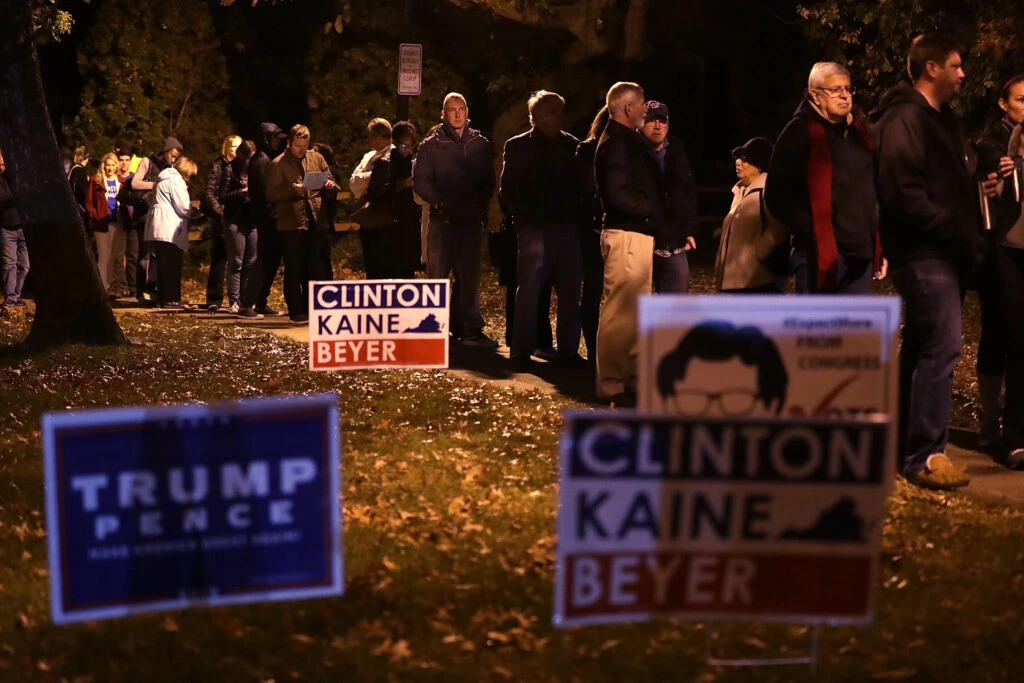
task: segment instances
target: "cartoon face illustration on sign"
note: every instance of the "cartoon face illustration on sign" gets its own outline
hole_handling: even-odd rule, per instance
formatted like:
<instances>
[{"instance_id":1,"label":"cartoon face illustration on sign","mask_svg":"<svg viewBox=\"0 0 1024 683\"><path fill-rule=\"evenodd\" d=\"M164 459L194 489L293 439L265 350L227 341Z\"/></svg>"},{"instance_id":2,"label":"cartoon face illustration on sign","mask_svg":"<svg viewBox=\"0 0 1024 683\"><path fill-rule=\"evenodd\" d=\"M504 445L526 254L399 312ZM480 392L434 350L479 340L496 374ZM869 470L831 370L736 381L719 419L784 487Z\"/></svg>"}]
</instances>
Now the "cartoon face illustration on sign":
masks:
<instances>
[{"instance_id":1,"label":"cartoon face illustration on sign","mask_svg":"<svg viewBox=\"0 0 1024 683\"><path fill-rule=\"evenodd\" d=\"M657 389L663 401L677 413L696 416L713 415L732 417L780 414L786 402L789 377L775 342L753 326L737 327L728 321L706 321L691 329L673 350L662 358L657 367Z\"/></svg>"}]
</instances>

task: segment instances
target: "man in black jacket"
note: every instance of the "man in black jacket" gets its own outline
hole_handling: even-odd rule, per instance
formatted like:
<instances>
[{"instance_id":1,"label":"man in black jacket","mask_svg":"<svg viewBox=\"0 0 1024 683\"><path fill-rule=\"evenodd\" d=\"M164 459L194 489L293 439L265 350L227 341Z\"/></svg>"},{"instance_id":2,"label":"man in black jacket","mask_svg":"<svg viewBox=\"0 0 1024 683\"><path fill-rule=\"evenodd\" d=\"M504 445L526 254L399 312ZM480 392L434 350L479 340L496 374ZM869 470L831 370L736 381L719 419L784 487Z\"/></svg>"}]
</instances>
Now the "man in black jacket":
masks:
<instances>
[{"instance_id":1,"label":"man in black jacket","mask_svg":"<svg viewBox=\"0 0 1024 683\"><path fill-rule=\"evenodd\" d=\"M447 278L454 269L459 302L453 303L458 309L461 330L452 330L466 345L493 348L499 343L483 334L484 321L480 313L480 290L481 254L487 209L495 188L493 150L489 140L469 125L469 111L465 97L457 93L448 93L443 102L441 126L421 143L413 168L413 190L431 206L427 235L427 277L432 278Z\"/></svg>"},{"instance_id":2,"label":"man in black jacket","mask_svg":"<svg viewBox=\"0 0 1024 683\"><path fill-rule=\"evenodd\" d=\"M697 247L694 236L698 214L698 201L693 173L682 140L669 134L669 110L666 104L652 100L648 102L644 125L641 132L651 147L665 181L668 213L665 229L655 240L652 277L654 290L659 293L687 294L689 290L689 270L687 252Z\"/></svg>"},{"instance_id":3,"label":"man in black jacket","mask_svg":"<svg viewBox=\"0 0 1024 683\"><path fill-rule=\"evenodd\" d=\"M873 175L872 143L867 131L852 115L854 89L847 69L837 63L822 62L814 65L808 78L808 93L776 143L765 185L764 201L769 213L791 232L793 245L792 265L797 293L868 294L872 275L885 276L881 260L876 274L874 265L877 236L877 203Z\"/></svg>"},{"instance_id":4,"label":"man in black jacket","mask_svg":"<svg viewBox=\"0 0 1024 683\"><path fill-rule=\"evenodd\" d=\"M248 189L250 208L257 232L257 259L245 288L241 293L239 315L243 317L261 318L265 315L279 316L284 314L269 307L267 303L272 286L282 262L282 249L276 226L277 205L266 198L266 172L273 159L283 151L287 134L274 123L265 122L260 124L260 134L256 141L257 151L248 164Z\"/></svg>"},{"instance_id":5,"label":"man in black jacket","mask_svg":"<svg viewBox=\"0 0 1024 683\"><path fill-rule=\"evenodd\" d=\"M578 139L562 130L564 99L555 93L542 90L533 94L528 102L531 130L506 141L499 196L512 216L518 240L517 279L514 325L510 346L510 358L526 365L537 347L538 306L542 288L553 282L557 297L557 362L582 363L578 350L581 331L579 312L579 302L582 273L580 249L575 229L579 199L575 173L575 155Z\"/></svg>"},{"instance_id":6,"label":"man in black jacket","mask_svg":"<svg viewBox=\"0 0 1024 683\"><path fill-rule=\"evenodd\" d=\"M606 97L610 120L599 140L595 158L595 174L604 214L601 243L604 260L604 286L598 330L596 388L598 397L623 406L635 401L636 387L638 297L651 292L655 238L665 229L667 219L666 186L657 161L650 147L637 131L643 126L646 112L643 89L637 83L619 82L610 88Z\"/></svg>"},{"instance_id":7,"label":"man in black jacket","mask_svg":"<svg viewBox=\"0 0 1024 683\"><path fill-rule=\"evenodd\" d=\"M910 482L927 488L952 489L967 485L970 480L962 466L953 464L946 455L953 371L961 355L961 303L965 281L975 255L980 216L978 184L967 162L965 142L956 117L948 103L958 93L964 76L959 47L949 38L925 34L914 40L908 56L908 71L914 85L900 85L884 94L872 118L877 121L875 174L880 210L880 228L883 248L892 266L892 279L906 306L900 362L900 448L905 460L905 474ZM994 173L985 182L984 191L995 193Z\"/></svg>"}]
</instances>

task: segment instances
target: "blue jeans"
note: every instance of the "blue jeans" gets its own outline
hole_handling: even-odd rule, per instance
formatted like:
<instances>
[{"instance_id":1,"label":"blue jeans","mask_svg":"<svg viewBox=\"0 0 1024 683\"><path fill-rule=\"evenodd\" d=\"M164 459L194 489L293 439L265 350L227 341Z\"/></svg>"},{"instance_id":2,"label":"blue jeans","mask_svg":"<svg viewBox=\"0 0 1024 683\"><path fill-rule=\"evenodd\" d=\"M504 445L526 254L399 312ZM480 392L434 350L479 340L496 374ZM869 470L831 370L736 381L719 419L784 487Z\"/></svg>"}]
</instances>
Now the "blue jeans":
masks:
<instances>
[{"instance_id":1,"label":"blue jeans","mask_svg":"<svg viewBox=\"0 0 1024 683\"><path fill-rule=\"evenodd\" d=\"M845 294L860 295L869 294L873 271L873 259L848 258L839 253L834 280L822 290L817 287L816 272L809 260L808 247L794 247L790 259L790 264L793 271L795 290L798 294L818 293L827 294Z\"/></svg>"},{"instance_id":2,"label":"blue jeans","mask_svg":"<svg viewBox=\"0 0 1024 683\"><path fill-rule=\"evenodd\" d=\"M241 227L233 223L225 226L224 241L227 253L227 287L229 304L240 303L241 292L253 275L257 253L258 233L253 225Z\"/></svg>"},{"instance_id":3,"label":"blue jeans","mask_svg":"<svg viewBox=\"0 0 1024 683\"><path fill-rule=\"evenodd\" d=\"M581 333L580 312L580 290L582 279L582 268L579 244L574 226L551 225L539 226L525 225L518 228L517 287L512 342L509 355L523 357L531 356L537 347L537 321L541 289L552 283L557 297L557 314L556 335L559 355L569 357L577 355Z\"/></svg>"},{"instance_id":4,"label":"blue jeans","mask_svg":"<svg viewBox=\"0 0 1024 683\"><path fill-rule=\"evenodd\" d=\"M962 339L961 304L963 294L959 272L953 264L940 259L922 259L903 264L892 272L891 277L904 302L904 322L900 361L900 404L899 447L905 458L904 472L908 475L922 470L929 455L946 452L953 378L953 371L961 356Z\"/></svg>"},{"instance_id":5,"label":"blue jeans","mask_svg":"<svg viewBox=\"0 0 1024 683\"><path fill-rule=\"evenodd\" d=\"M30 268L26 239L23 228L12 229L4 228L0 230L2 234L2 274L5 299L7 303L13 303L20 300L23 286Z\"/></svg>"},{"instance_id":6,"label":"blue jeans","mask_svg":"<svg viewBox=\"0 0 1024 683\"><path fill-rule=\"evenodd\" d=\"M655 292L661 294L687 294L689 290L689 268L686 250L673 253L669 256L663 256L655 252L653 260L653 284Z\"/></svg>"}]
</instances>

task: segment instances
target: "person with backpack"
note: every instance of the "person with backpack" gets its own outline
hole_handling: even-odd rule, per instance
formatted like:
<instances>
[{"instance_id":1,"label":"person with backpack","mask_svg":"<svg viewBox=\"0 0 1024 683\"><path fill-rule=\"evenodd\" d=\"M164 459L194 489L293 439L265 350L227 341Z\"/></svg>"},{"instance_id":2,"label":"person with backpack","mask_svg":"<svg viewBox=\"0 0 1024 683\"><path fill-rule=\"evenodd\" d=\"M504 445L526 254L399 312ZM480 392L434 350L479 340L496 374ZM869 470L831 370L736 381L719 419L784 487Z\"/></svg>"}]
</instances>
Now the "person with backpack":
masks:
<instances>
[{"instance_id":1,"label":"person with backpack","mask_svg":"<svg viewBox=\"0 0 1024 683\"><path fill-rule=\"evenodd\" d=\"M773 146L766 138L754 138L732 151L738 180L732 191L734 196L730 211L724 220L715 269L717 288L721 292L773 294L784 293L788 288L786 278L773 272L765 263L774 253L785 251L788 240L787 230L766 210L763 194L767 177L766 171L772 156Z\"/></svg>"},{"instance_id":2,"label":"person with backpack","mask_svg":"<svg viewBox=\"0 0 1024 683\"><path fill-rule=\"evenodd\" d=\"M776 143L764 192L767 210L788 229L792 236L792 269L797 293L850 294L869 294L872 277L879 279L885 276L886 266L879 247L877 201L873 175L872 140L866 129L852 114L855 91L847 68L832 62L818 62L810 71L807 94Z\"/></svg>"}]
</instances>

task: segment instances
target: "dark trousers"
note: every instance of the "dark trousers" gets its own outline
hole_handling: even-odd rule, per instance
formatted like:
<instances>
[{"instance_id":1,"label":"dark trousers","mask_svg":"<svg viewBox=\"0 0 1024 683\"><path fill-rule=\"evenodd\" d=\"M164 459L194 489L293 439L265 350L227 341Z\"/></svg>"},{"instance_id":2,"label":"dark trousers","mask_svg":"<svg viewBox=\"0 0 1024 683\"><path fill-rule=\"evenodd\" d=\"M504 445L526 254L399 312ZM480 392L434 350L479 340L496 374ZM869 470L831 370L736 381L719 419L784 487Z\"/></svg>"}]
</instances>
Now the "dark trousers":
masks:
<instances>
[{"instance_id":1,"label":"dark trousers","mask_svg":"<svg viewBox=\"0 0 1024 683\"><path fill-rule=\"evenodd\" d=\"M981 316L981 331L977 355L977 374L981 376L999 377L1003 375L1006 363L1007 347L1009 340L1008 322L1010 318L1006 313L1003 290L1004 271L1012 259L1014 250L1009 248L1009 256L999 253L1007 249L998 245L989 248L985 254L981 271L976 274L977 290ZM1021 309L1017 309L1015 316L1019 317Z\"/></svg>"},{"instance_id":2,"label":"dark trousers","mask_svg":"<svg viewBox=\"0 0 1024 683\"><path fill-rule=\"evenodd\" d=\"M240 304L241 292L248 284L249 278L253 276L258 246L258 232L252 224L243 227L236 224L226 225L224 240L228 254L227 259L227 284L229 304Z\"/></svg>"},{"instance_id":3,"label":"dark trousers","mask_svg":"<svg viewBox=\"0 0 1024 683\"><path fill-rule=\"evenodd\" d=\"M130 224L124 226L120 232L115 233L115 240L113 245L112 262L112 283L116 288L127 289L132 292L136 292L137 267L140 245L140 235Z\"/></svg>"},{"instance_id":4,"label":"dark trousers","mask_svg":"<svg viewBox=\"0 0 1024 683\"><path fill-rule=\"evenodd\" d=\"M1005 371L1004 439L1009 450L1024 448L1024 312L1024 250L1000 246L995 249L995 261L1000 279L1006 328Z\"/></svg>"},{"instance_id":5,"label":"dark trousers","mask_svg":"<svg viewBox=\"0 0 1024 683\"><path fill-rule=\"evenodd\" d=\"M596 358L596 344L601 300L604 284L604 264L600 241L600 231L584 227L580 232L583 284L580 305L580 314L582 331L589 361L593 362Z\"/></svg>"},{"instance_id":6,"label":"dark trousers","mask_svg":"<svg viewBox=\"0 0 1024 683\"><path fill-rule=\"evenodd\" d=\"M449 221L432 217L429 222L427 237L427 277L433 279L446 279L454 270L458 284L458 299L453 298L453 308L457 306L461 330L456 330L453 324L452 331L464 337L472 337L482 333L484 323L480 310L481 253L484 230L482 222L474 221L464 224L454 224Z\"/></svg>"},{"instance_id":7,"label":"dark trousers","mask_svg":"<svg viewBox=\"0 0 1024 683\"><path fill-rule=\"evenodd\" d=\"M139 247L135 270L135 288L136 296L140 301L146 291L155 291L158 279L158 260L154 252L153 243L144 239L145 223L144 219L135 223L134 230Z\"/></svg>"},{"instance_id":8,"label":"dark trousers","mask_svg":"<svg viewBox=\"0 0 1024 683\"><path fill-rule=\"evenodd\" d=\"M246 286L241 291L240 307L253 309L260 311L266 308L270 292L282 262L282 250L281 241L274 221L257 222L257 258L253 268L251 277L247 279Z\"/></svg>"},{"instance_id":9,"label":"dark trousers","mask_svg":"<svg viewBox=\"0 0 1024 683\"><path fill-rule=\"evenodd\" d=\"M223 216L214 214L211 218L211 235L210 266L206 291L206 305L219 305L223 304L226 267L227 263L227 254L224 236L225 230Z\"/></svg>"},{"instance_id":10,"label":"dark trousers","mask_svg":"<svg viewBox=\"0 0 1024 683\"><path fill-rule=\"evenodd\" d=\"M528 358L537 349L539 306L542 290L550 291L550 283L554 285L558 305L556 326L559 356L575 356L578 352L581 329L579 314L579 305L582 270L579 245L571 226L521 226L518 231L517 289L513 332L510 355ZM550 330L550 322L543 325ZM548 309L544 310L546 320Z\"/></svg>"},{"instance_id":11,"label":"dark trousers","mask_svg":"<svg viewBox=\"0 0 1024 683\"><path fill-rule=\"evenodd\" d=\"M292 318L298 315L308 315L308 300L309 284L311 280L326 279L323 272L323 251L326 247L329 252L329 236L326 231L310 230L279 231L284 259L284 295L289 314Z\"/></svg>"},{"instance_id":12,"label":"dark trousers","mask_svg":"<svg viewBox=\"0 0 1024 683\"><path fill-rule=\"evenodd\" d=\"M160 241L151 241L151 251L155 256L160 265L157 277L157 300L160 305L172 303L179 303L181 299L181 286L184 257L184 252L172 243Z\"/></svg>"},{"instance_id":13,"label":"dark trousers","mask_svg":"<svg viewBox=\"0 0 1024 683\"><path fill-rule=\"evenodd\" d=\"M552 287L550 282L541 287L537 308L537 320L536 349L552 349L554 344L549 315L551 304L551 295ZM514 333L515 321L515 312L518 284L515 269L512 269L511 277L505 284L506 291L505 302L506 345L511 346Z\"/></svg>"},{"instance_id":14,"label":"dark trousers","mask_svg":"<svg viewBox=\"0 0 1024 683\"><path fill-rule=\"evenodd\" d=\"M688 259L686 251L680 251L664 257L656 252L653 259L653 268L652 275L654 291L660 294L689 294L689 272Z\"/></svg>"},{"instance_id":15,"label":"dark trousers","mask_svg":"<svg viewBox=\"0 0 1024 683\"><path fill-rule=\"evenodd\" d=\"M839 253L835 273L831 283L824 289L817 288L817 273L813 263L812 264L807 250L813 247L794 247L790 261L794 279L795 290L797 294L869 294L873 271L873 259L847 257Z\"/></svg>"},{"instance_id":16,"label":"dark trousers","mask_svg":"<svg viewBox=\"0 0 1024 683\"><path fill-rule=\"evenodd\" d=\"M907 475L922 470L929 455L946 452L952 392L953 371L961 356L962 338L961 312L962 292L960 273L952 263L939 259L923 259L905 263L892 272L893 283L904 301L904 327L900 354L899 431L899 449L905 460L904 470Z\"/></svg>"},{"instance_id":17,"label":"dark trousers","mask_svg":"<svg viewBox=\"0 0 1024 683\"><path fill-rule=\"evenodd\" d=\"M415 277L415 266L411 266L407 257L408 246L402 242L408 239L407 231L398 224L386 227L371 229L361 228L358 233L367 279L410 279Z\"/></svg>"},{"instance_id":18,"label":"dark trousers","mask_svg":"<svg viewBox=\"0 0 1024 683\"><path fill-rule=\"evenodd\" d=\"M29 258L24 230L20 227L13 229L6 228L0 229L2 240L2 276L5 300L9 303L17 302L21 298L22 289L30 268Z\"/></svg>"}]
</instances>

